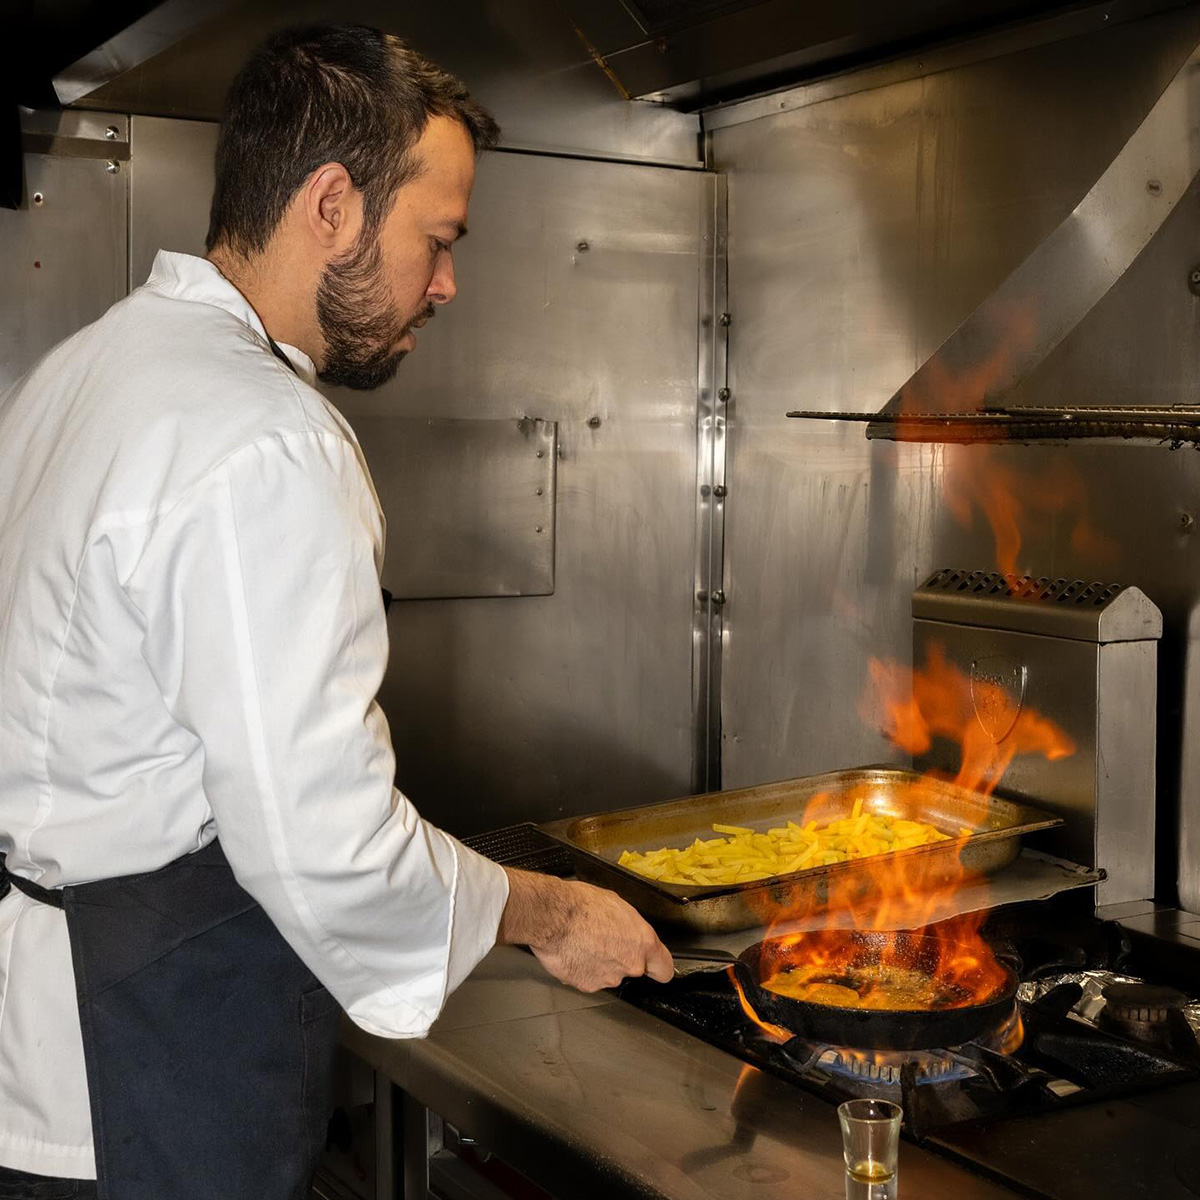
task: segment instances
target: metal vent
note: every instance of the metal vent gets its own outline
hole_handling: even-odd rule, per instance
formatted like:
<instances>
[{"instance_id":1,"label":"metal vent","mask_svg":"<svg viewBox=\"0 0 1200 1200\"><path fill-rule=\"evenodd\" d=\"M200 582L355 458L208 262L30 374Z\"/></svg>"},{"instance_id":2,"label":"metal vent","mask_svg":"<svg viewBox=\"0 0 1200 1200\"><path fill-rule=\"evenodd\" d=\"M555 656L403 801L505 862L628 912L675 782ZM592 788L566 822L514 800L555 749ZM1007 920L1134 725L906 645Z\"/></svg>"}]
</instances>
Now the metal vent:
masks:
<instances>
[{"instance_id":1,"label":"metal vent","mask_svg":"<svg viewBox=\"0 0 1200 1200\"><path fill-rule=\"evenodd\" d=\"M1058 578L1006 575L994 572L971 571L944 568L932 575L922 587L922 591L941 591L1035 602L1103 606L1116 597L1125 585Z\"/></svg>"},{"instance_id":2,"label":"metal vent","mask_svg":"<svg viewBox=\"0 0 1200 1200\"><path fill-rule=\"evenodd\" d=\"M913 594L912 609L914 619L1103 643L1155 639L1162 635L1162 617L1155 605L1137 587L1084 580L943 568L933 573Z\"/></svg>"}]
</instances>

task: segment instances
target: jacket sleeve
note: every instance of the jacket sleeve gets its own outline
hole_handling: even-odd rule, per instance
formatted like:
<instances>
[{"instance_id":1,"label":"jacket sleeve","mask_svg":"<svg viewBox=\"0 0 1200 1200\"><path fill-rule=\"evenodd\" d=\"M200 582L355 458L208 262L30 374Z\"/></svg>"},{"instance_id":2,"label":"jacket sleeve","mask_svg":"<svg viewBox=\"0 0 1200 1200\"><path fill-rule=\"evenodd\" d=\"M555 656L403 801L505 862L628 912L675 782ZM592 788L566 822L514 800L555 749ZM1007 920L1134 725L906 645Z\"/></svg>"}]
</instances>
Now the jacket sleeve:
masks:
<instances>
[{"instance_id":1,"label":"jacket sleeve","mask_svg":"<svg viewBox=\"0 0 1200 1200\"><path fill-rule=\"evenodd\" d=\"M173 717L194 734L204 759L204 787L222 845L239 881L262 906L295 950L360 1026L383 1036L420 1036L427 1031L446 998L492 946L508 893L505 872L424 820L393 784L394 758L386 720L375 699L387 660L387 633L380 592L381 516L354 446L331 432L311 430L264 438L238 451L197 483L156 525L126 586L145 619L144 658Z\"/></svg>"}]
</instances>

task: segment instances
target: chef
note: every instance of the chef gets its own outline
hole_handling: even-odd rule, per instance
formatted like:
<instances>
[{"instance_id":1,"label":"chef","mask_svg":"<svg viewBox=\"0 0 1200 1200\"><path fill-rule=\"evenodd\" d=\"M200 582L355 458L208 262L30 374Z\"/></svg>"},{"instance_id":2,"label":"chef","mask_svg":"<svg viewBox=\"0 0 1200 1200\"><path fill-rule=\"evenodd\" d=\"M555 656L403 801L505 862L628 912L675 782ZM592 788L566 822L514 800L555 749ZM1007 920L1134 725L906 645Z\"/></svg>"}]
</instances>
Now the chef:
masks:
<instances>
[{"instance_id":1,"label":"chef","mask_svg":"<svg viewBox=\"0 0 1200 1200\"><path fill-rule=\"evenodd\" d=\"M527 944L557 979L590 991L634 975L670 978L672 960L647 924L609 891L497 867L425 821L393 785L394 761L386 720L375 701L388 651L379 580L384 523L355 435L315 384L374 388L388 381L438 308L455 298L454 246L465 230L477 154L496 143L497 125L458 82L390 36L362 27L320 27L284 32L259 50L233 83L219 135L207 259L160 252L147 283L45 356L0 399L0 979L0 1197L98 1196L104 1200L293 1200L304 1195L325 1131L329 1067L341 1009L363 1028L386 1038L425 1035L449 994L496 942Z\"/></svg>"}]
</instances>

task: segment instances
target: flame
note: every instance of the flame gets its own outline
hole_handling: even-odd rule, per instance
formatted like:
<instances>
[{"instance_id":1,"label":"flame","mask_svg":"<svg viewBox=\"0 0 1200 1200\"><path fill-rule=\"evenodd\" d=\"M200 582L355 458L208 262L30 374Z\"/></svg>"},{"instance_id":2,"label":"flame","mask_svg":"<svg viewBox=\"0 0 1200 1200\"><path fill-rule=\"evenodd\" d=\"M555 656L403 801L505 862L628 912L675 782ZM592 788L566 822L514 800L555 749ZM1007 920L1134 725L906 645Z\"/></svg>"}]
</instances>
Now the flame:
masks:
<instances>
[{"instance_id":1,"label":"flame","mask_svg":"<svg viewBox=\"0 0 1200 1200\"><path fill-rule=\"evenodd\" d=\"M959 786L989 795L1017 754L1037 753L1052 761L1074 754L1075 744L1063 731L1031 709L1023 708L1000 684L980 679L973 680L946 659L943 647L933 642L928 649L925 669L911 670L896 663L872 658L868 664L872 688L860 704L860 714L870 721L874 700L883 704L883 732L895 746L916 757L928 752L936 736L958 741L962 748L962 763L954 782ZM986 712L992 731L1008 731L997 741L976 714Z\"/></svg>"},{"instance_id":2,"label":"flame","mask_svg":"<svg viewBox=\"0 0 1200 1200\"><path fill-rule=\"evenodd\" d=\"M1070 549L1078 557L1102 565L1116 560L1119 545L1095 527L1088 516L1088 491L1083 476L1073 464L1059 454L1049 466L1027 467L1026 452L1018 451L1019 459L1010 458L1004 447L980 444L947 447L942 486L946 505L959 525L971 529L979 512L991 528L998 570L1005 575L1028 573L1028 565L1020 562L1024 531L1043 530L1060 537L1067 528ZM1037 313L1031 304L992 310L992 350L976 363L951 369L937 356L903 387L898 399L897 435L901 440L924 441L928 433L905 418L933 413L967 413L984 411L989 400L1000 397L1013 382L1013 358L1032 348L1037 333Z\"/></svg>"},{"instance_id":3,"label":"flame","mask_svg":"<svg viewBox=\"0 0 1200 1200\"><path fill-rule=\"evenodd\" d=\"M782 1044L792 1040L794 1035L787 1029L762 1020L747 997L734 968L730 966L727 971L744 1012L754 1024L758 1026L769 1039L777 1043Z\"/></svg>"},{"instance_id":4,"label":"flame","mask_svg":"<svg viewBox=\"0 0 1200 1200\"><path fill-rule=\"evenodd\" d=\"M1025 1030L1019 1007L1014 1009L1012 1019L1002 1031L996 1046L997 1052L1006 1055L1014 1054L1024 1042Z\"/></svg>"},{"instance_id":5,"label":"flame","mask_svg":"<svg viewBox=\"0 0 1200 1200\"><path fill-rule=\"evenodd\" d=\"M997 387L1003 388L1011 373L1012 359L1015 353L1022 353L1033 345L1037 328L1036 314L1030 304L994 313L995 325L993 341L995 348L980 361L972 366L949 370L941 357L932 358L914 379L910 380L901 391L899 408L902 414L933 412L961 413L980 410Z\"/></svg>"},{"instance_id":6,"label":"flame","mask_svg":"<svg viewBox=\"0 0 1200 1200\"><path fill-rule=\"evenodd\" d=\"M954 739L962 748L962 762L953 783L968 790L978 803L963 815L971 824L958 832L953 860L923 851L858 860L854 871L831 871L827 895L804 911L776 908L771 914L770 960L764 960L764 983L785 971L805 966L807 976L867 995L871 987L884 1006L950 1008L986 1002L1011 982L1011 972L980 933L987 909L939 920L938 916L953 908L954 895L963 885L978 882L962 863L961 854L972 831L984 823L988 796L1016 755L1036 754L1053 761L1074 753L1074 743L1058 726L1031 709L1024 708L998 684L972 679L947 660L941 646L931 645L925 666L914 671L892 662L871 661L871 688L861 707L868 718L882 707L884 732L895 745L917 756L930 748L935 738ZM928 792L943 782L927 775L890 797L888 810L903 817L933 808ZM860 793L869 812L872 789L864 785L858 794L814 798L802 819L828 820L833 808L843 811ZM902 998L904 974L915 967L931 981L927 999L916 1003ZM781 924L799 921L811 926L799 932L781 932ZM978 712L985 711L997 740L983 727ZM763 1025L742 996L743 1006L755 1021ZM813 917L824 915L818 928L811 928Z\"/></svg>"},{"instance_id":7,"label":"flame","mask_svg":"<svg viewBox=\"0 0 1200 1200\"><path fill-rule=\"evenodd\" d=\"M1059 457L1050 467L1035 471L1005 456L1004 448L981 445L954 448L947 452L947 468L943 476L943 493L948 509L962 528L972 528L978 511L985 517L994 539L996 564L1002 575L1028 574L1028 563L1020 560L1023 543L1022 528L1054 531L1064 525L1070 529L1069 544L1074 555L1103 565L1116 559L1117 543L1094 526L1087 514L1088 496L1085 480L1073 464Z\"/></svg>"},{"instance_id":8,"label":"flame","mask_svg":"<svg viewBox=\"0 0 1200 1200\"><path fill-rule=\"evenodd\" d=\"M934 986L929 1007L951 1007L986 1002L1011 981L1011 974L980 933L987 908L942 920L960 887L977 882L961 861L972 828L961 830L953 863L932 850L860 860L855 869L828 873L828 893L810 902L807 911L773 909L764 915L776 936L769 940L775 961L763 962L763 982L769 986L772 975L800 966L822 973L844 999L847 986L864 998L868 987L898 992L904 969L916 962ZM961 762L953 782L979 798L978 826L984 821L985 801L1018 755L1037 755L1051 762L1075 753L1074 743L1056 724L1021 703L999 683L967 677L934 645L923 667L916 669L876 658L869 663L870 689L859 705L864 718L880 726L893 745L915 757L930 751L936 739L949 739L961 746ZM1034 472L993 445L969 445L947 450L943 484L946 506L959 524L970 528L981 513L991 529L997 566L1004 575L1017 576L1024 545L1023 531L1034 527L1060 537L1065 526L1074 555L1099 561L1115 557L1116 545L1093 526L1087 515L1087 489L1080 473L1064 460ZM993 351L978 362L952 371L936 358L899 395L898 438L924 441L924 429L904 426L907 417L926 413L979 411L1012 380L1012 358L1030 347L1037 331L1037 313L1029 306L993 312ZM921 793L936 783L930 775L890 802L892 815L912 815L929 810ZM802 819L830 820L828 797L817 797ZM1007 1044L1020 1045L1020 1021L1002 1034ZM783 922L802 922L803 932L780 932ZM836 815L843 815L854 797L839 796ZM744 1009L759 1025L759 1019L738 988ZM819 928L811 928L818 914L828 914Z\"/></svg>"}]
</instances>

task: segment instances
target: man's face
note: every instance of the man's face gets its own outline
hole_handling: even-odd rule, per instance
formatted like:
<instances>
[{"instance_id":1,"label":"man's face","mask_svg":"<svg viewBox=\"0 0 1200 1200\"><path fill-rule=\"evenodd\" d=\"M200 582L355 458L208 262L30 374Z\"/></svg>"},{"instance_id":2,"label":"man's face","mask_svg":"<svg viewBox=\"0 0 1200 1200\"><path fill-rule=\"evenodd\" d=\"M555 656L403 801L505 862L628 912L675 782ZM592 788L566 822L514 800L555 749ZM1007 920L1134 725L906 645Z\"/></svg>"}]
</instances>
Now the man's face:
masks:
<instances>
[{"instance_id":1,"label":"man's face","mask_svg":"<svg viewBox=\"0 0 1200 1200\"><path fill-rule=\"evenodd\" d=\"M379 387L391 379L403 357L415 347L417 330L456 294L452 245L466 230L467 207L474 179L475 157L471 137L463 125L450 117L432 116L413 153L423 166L417 178L398 189L392 208L375 238L361 237L348 253L326 264L316 294L317 315L325 343L325 357L319 376L327 383L363 390Z\"/></svg>"}]
</instances>

